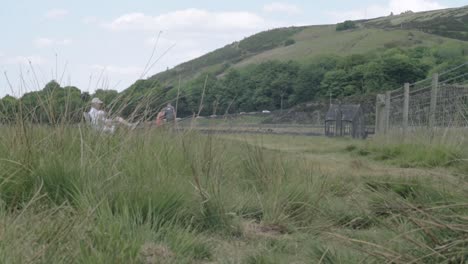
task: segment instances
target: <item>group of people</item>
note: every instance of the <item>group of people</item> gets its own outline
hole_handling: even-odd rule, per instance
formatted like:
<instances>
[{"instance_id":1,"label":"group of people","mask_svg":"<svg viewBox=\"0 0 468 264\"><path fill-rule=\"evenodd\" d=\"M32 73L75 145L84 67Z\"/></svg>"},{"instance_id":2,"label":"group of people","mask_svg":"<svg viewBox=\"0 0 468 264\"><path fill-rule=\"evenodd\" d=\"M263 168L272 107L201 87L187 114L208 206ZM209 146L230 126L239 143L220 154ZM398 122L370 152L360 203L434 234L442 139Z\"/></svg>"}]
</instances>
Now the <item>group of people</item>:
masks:
<instances>
[{"instance_id":1,"label":"group of people","mask_svg":"<svg viewBox=\"0 0 468 264\"><path fill-rule=\"evenodd\" d=\"M107 113L103 109L103 102L98 98L93 98L91 102L91 107L88 113L91 125L95 128L106 133L114 133L117 125L118 126L126 127L131 129L135 129L139 122L133 123L126 121L123 117L118 117L111 119L109 118ZM158 113L156 120L156 126L162 126L164 122L174 122L176 118L176 112L174 107L169 102L164 109Z\"/></svg>"}]
</instances>

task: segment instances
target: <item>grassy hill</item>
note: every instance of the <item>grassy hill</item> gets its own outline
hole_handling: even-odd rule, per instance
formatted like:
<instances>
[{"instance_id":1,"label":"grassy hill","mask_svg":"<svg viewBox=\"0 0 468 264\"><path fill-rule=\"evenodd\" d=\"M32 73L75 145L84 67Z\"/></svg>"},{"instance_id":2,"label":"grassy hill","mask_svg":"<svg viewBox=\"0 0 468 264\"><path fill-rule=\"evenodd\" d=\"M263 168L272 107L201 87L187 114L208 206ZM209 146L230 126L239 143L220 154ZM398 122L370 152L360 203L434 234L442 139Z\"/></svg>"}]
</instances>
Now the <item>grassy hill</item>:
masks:
<instances>
[{"instance_id":1,"label":"grassy hill","mask_svg":"<svg viewBox=\"0 0 468 264\"><path fill-rule=\"evenodd\" d=\"M409 12L396 16L391 16L379 18L367 21L365 21L365 26L389 29L395 28L408 29L417 29L424 32L441 36L468 41L468 6L464 6L466 7L431 11L416 13Z\"/></svg>"},{"instance_id":2,"label":"grassy hill","mask_svg":"<svg viewBox=\"0 0 468 264\"><path fill-rule=\"evenodd\" d=\"M174 84L179 77L186 81L201 73L209 71L217 74L221 74L231 67L241 68L247 65L270 60L293 60L301 62L305 62L319 55L330 54L342 55L359 54L396 47L409 48L420 46L427 46L442 45L448 43L458 43L468 46L468 6L464 7L416 13L408 12L404 14L373 19L356 21L358 28L345 31L336 31L336 25L329 25L282 28L262 32L209 53L196 59L183 63L170 70L156 74L149 79L157 79L167 85Z\"/></svg>"}]
</instances>

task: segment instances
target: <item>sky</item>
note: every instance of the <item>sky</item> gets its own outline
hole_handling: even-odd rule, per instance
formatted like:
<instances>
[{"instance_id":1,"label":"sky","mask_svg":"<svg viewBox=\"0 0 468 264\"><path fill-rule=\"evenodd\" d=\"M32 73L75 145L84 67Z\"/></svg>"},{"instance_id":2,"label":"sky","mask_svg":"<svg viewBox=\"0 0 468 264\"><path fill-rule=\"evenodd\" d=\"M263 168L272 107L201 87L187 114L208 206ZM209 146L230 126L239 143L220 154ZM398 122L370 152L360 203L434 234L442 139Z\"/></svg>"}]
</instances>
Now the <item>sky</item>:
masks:
<instances>
[{"instance_id":1,"label":"sky","mask_svg":"<svg viewBox=\"0 0 468 264\"><path fill-rule=\"evenodd\" d=\"M42 89L47 82L55 78L62 86L73 85L91 93L97 89L113 89L122 91L138 79L145 78L261 31L279 27L338 23L348 19L363 19L387 15L391 12L397 14L407 10L421 11L468 5L468 0L363 0L359 1L331 0L310 0L306 1L294 0L239 0L235 1L203 0L193 1L183 0L163 1L151 0L115 1L105 0L22 0L10 1L2 0L0 11L1 38L0 43L0 97L7 95L20 96L26 92Z\"/></svg>"}]
</instances>

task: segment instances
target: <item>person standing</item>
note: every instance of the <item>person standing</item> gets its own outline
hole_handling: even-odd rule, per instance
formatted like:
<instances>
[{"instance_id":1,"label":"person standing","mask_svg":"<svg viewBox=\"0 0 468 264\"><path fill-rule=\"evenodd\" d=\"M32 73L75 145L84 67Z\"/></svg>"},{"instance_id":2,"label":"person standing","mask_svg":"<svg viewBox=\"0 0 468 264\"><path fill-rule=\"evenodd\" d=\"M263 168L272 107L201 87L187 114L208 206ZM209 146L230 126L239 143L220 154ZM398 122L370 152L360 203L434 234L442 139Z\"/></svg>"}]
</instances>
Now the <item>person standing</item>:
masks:
<instances>
[{"instance_id":1,"label":"person standing","mask_svg":"<svg viewBox=\"0 0 468 264\"><path fill-rule=\"evenodd\" d=\"M156 119L156 123L157 127L161 127L163 124L165 116L165 111L161 111L159 112L158 113Z\"/></svg>"},{"instance_id":2,"label":"person standing","mask_svg":"<svg viewBox=\"0 0 468 264\"><path fill-rule=\"evenodd\" d=\"M168 103L165 109L164 108L164 113L166 121L167 122L174 122L176 118L176 115L174 107L170 104L172 103Z\"/></svg>"}]
</instances>

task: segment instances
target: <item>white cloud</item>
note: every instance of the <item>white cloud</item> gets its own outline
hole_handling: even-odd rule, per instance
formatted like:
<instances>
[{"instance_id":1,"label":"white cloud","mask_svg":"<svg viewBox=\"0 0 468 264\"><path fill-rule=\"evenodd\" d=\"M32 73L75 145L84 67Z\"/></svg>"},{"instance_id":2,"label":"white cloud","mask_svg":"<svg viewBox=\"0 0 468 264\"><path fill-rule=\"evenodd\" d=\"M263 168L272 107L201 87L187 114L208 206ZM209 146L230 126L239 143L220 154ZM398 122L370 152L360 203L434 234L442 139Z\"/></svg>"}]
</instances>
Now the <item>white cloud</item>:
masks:
<instances>
[{"instance_id":1,"label":"white cloud","mask_svg":"<svg viewBox=\"0 0 468 264\"><path fill-rule=\"evenodd\" d=\"M187 59L187 60L191 60L202 56L208 51L200 50L189 50L191 51L187 51L186 54L184 54Z\"/></svg>"},{"instance_id":2,"label":"white cloud","mask_svg":"<svg viewBox=\"0 0 468 264\"><path fill-rule=\"evenodd\" d=\"M98 22L99 20L97 17L93 16L86 16L88 17L84 17L82 20L83 23L88 25L90 24L94 24Z\"/></svg>"},{"instance_id":3,"label":"white cloud","mask_svg":"<svg viewBox=\"0 0 468 264\"><path fill-rule=\"evenodd\" d=\"M389 6L392 12L396 13L400 13L409 10L416 12L420 11L424 11L431 10L447 8L447 7L435 1L429 0L391 0L389 4Z\"/></svg>"},{"instance_id":4,"label":"white cloud","mask_svg":"<svg viewBox=\"0 0 468 264\"><path fill-rule=\"evenodd\" d=\"M267 23L262 17L250 12L212 12L200 9L187 9L183 10L175 11L155 16L147 15L143 13L130 13L122 15L111 22L103 24L105 28L115 31L125 30L154 31L162 30L190 32L213 31L217 31L221 32L230 31L256 30L264 27Z\"/></svg>"},{"instance_id":5,"label":"white cloud","mask_svg":"<svg viewBox=\"0 0 468 264\"><path fill-rule=\"evenodd\" d=\"M54 41L52 39L46 38L38 38L34 40L34 44L37 46L44 47L44 46L48 46L52 45Z\"/></svg>"},{"instance_id":6,"label":"white cloud","mask_svg":"<svg viewBox=\"0 0 468 264\"><path fill-rule=\"evenodd\" d=\"M57 8L56 8L48 11L47 12L45 15L46 18L49 19L61 19L68 15L68 10Z\"/></svg>"},{"instance_id":7,"label":"white cloud","mask_svg":"<svg viewBox=\"0 0 468 264\"><path fill-rule=\"evenodd\" d=\"M111 74L132 75L138 75L142 73L143 72L143 68L142 67L130 66L124 67L113 65L102 65L96 64L89 67L94 71L103 71Z\"/></svg>"},{"instance_id":8,"label":"white cloud","mask_svg":"<svg viewBox=\"0 0 468 264\"><path fill-rule=\"evenodd\" d=\"M148 76L165 69L171 67L188 60L198 57L208 52L263 30L280 26L280 24L266 19L259 15L251 12L241 11L236 12L210 11L199 9L184 9L153 16L143 13L132 13L124 14L106 23L99 23L104 28L116 32L137 32L146 35L146 39L141 43L147 50L147 59L151 55L152 47L156 41L156 37L150 38L147 34L155 35L162 31L152 63L155 62L155 65L148 74ZM171 50L159 60L157 59L173 46ZM144 65L146 61L143 57L142 64Z\"/></svg>"},{"instance_id":9,"label":"white cloud","mask_svg":"<svg viewBox=\"0 0 468 264\"><path fill-rule=\"evenodd\" d=\"M71 39L57 39L41 37L34 40L34 44L38 47L47 47L60 45L64 46L69 45L73 42L72 41Z\"/></svg>"},{"instance_id":10,"label":"white cloud","mask_svg":"<svg viewBox=\"0 0 468 264\"><path fill-rule=\"evenodd\" d=\"M42 65L46 63L47 62L46 59L38 55L31 55L29 56L18 56L6 58L3 62L6 64L29 64L30 62L34 65Z\"/></svg>"},{"instance_id":11,"label":"white cloud","mask_svg":"<svg viewBox=\"0 0 468 264\"><path fill-rule=\"evenodd\" d=\"M292 4L276 2L265 5L263 8L263 11L270 13L284 13L289 15L293 15L302 13L301 9L297 6Z\"/></svg>"},{"instance_id":12,"label":"white cloud","mask_svg":"<svg viewBox=\"0 0 468 264\"><path fill-rule=\"evenodd\" d=\"M144 66L151 55L158 33L162 32L151 62L155 66L146 74L149 76L177 65L188 60L193 59L209 52L264 30L291 25L291 23L280 22L267 19L260 14L246 11L211 11L193 8L173 11L157 15L142 13L127 13L103 23L99 21L95 23L105 29L114 32L131 32L137 36L141 36L145 39L141 43L141 48L145 48L140 57L140 66ZM132 72L132 69L110 68L106 70ZM143 73L139 70L138 74ZM169 52L164 54L170 48Z\"/></svg>"},{"instance_id":13,"label":"white cloud","mask_svg":"<svg viewBox=\"0 0 468 264\"><path fill-rule=\"evenodd\" d=\"M430 0L389 0L386 4L380 5L371 5L367 7L363 8L350 10L341 12L329 12L329 15L333 16L334 22L340 22L346 20L351 20L366 19L389 15L392 11L395 14L399 14L406 11L410 10L414 12L424 11L447 8L448 7L441 4L436 1Z\"/></svg>"}]
</instances>

